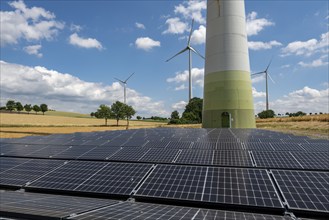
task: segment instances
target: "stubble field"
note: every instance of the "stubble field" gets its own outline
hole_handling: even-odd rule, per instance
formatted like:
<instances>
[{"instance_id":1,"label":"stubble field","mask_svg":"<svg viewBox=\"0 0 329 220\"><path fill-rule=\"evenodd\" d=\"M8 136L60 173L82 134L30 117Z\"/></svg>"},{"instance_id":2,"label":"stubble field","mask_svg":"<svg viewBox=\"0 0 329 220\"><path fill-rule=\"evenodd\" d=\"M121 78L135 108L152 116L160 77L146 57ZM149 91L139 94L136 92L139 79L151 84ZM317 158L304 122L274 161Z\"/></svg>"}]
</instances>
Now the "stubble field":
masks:
<instances>
[{"instance_id":1,"label":"stubble field","mask_svg":"<svg viewBox=\"0 0 329 220\"><path fill-rule=\"evenodd\" d=\"M58 133L91 132L96 131L121 130L126 129L126 120L119 120L119 126L116 126L116 120L108 120L108 126L104 126L105 120L92 118L85 115L63 114L65 113L47 115L21 114L16 114L0 113L0 138L17 138L32 135L46 135ZM317 138L322 138L329 139L329 114L325 114L319 115L287 118L259 119L256 120L257 128L283 132L288 133L292 133L296 135L302 135ZM129 122L129 129L168 127L201 128L201 124L193 125L168 125L163 122L135 121L134 120Z\"/></svg>"}]
</instances>

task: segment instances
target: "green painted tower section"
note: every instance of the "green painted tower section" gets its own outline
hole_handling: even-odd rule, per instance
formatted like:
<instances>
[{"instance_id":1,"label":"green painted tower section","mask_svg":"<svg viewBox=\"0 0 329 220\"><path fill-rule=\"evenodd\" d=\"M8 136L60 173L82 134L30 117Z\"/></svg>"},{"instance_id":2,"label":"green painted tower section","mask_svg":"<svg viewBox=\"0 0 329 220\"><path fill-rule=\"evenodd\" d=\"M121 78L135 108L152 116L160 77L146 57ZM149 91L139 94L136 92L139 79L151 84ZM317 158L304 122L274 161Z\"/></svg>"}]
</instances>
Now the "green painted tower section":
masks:
<instances>
[{"instance_id":1,"label":"green painted tower section","mask_svg":"<svg viewBox=\"0 0 329 220\"><path fill-rule=\"evenodd\" d=\"M203 117L202 128L223 128L227 127L236 128L255 128L254 104L253 101L251 81L245 18L244 0L208 0L207 7L207 23L206 46L206 60L205 67L204 90Z\"/></svg>"}]
</instances>

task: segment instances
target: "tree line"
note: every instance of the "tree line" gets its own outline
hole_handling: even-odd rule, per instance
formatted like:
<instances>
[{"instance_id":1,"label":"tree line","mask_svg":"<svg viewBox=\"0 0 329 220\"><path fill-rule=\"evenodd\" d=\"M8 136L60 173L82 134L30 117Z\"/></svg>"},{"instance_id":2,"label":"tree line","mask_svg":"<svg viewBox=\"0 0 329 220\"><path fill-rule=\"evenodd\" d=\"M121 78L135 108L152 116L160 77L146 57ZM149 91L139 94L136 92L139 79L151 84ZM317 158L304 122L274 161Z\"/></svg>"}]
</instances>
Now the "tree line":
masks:
<instances>
[{"instance_id":1,"label":"tree line","mask_svg":"<svg viewBox=\"0 0 329 220\"><path fill-rule=\"evenodd\" d=\"M176 110L171 113L171 115L170 120L168 124L195 124L202 123L202 113L203 103L203 99L195 97L193 98L192 98L186 106L184 111L182 115L182 117L180 117L179 112Z\"/></svg>"},{"instance_id":2,"label":"tree line","mask_svg":"<svg viewBox=\"0 0 329 220\"><path fill-rule=\"evenodd\" d=\"M122 119L126 119L127 121L127 130L129 126L129 119L131 119L136 113L132 106L130 106L119 101L117 101L110 106L103 104L100 105L96 112L91 112L90 115L92 117L101 118L105 119L105 126L109 125L108 124L107 122L108 120L109 119L115 119L117 122L116 126L119 126L119 120Z\"/></svg>"},{"instance_id":3,"label":"tree line","mask_svg":"<svg viewBox=\"0 0 329 220\"><path fill-rule=\"evenodd\" d=\"M35 105L30 104L26 104L23 106L21 102L17 102L13 100L8 100L6 104L6 106L0 107L0 110L6 110L11 112L16 111L19 113L24 110L29 114L32 110L37 114L37 113L41 111L43 114L48 111L48 107L47 104Z\"/></svg>"}]
</instances>

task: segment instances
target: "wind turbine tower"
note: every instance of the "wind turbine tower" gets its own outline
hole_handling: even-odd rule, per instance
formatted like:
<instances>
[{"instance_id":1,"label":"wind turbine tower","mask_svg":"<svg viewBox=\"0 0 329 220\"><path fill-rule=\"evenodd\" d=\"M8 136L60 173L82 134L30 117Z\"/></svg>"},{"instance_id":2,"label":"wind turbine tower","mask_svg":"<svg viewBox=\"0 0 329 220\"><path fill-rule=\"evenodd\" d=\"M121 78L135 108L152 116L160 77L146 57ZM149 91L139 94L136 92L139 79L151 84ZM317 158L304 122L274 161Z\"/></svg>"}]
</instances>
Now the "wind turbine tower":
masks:
<instances>
[{"instance_id":1,"label":"wind turbine tower","mask_svg":"<svg viewBox=\"0 0 329 220\"><path fill-rule=\"evenodd\" d=\"M207 21L206 44L206 56L204 85L203 118L202 126L205 128L255 128L255 121L251 81L246 28L244 0L208 0L207 5Z\"/></svg>"},{"instance_id":2,"label":"wind turbine tower","mask_svg":"<svg viewBox=\"0 0 329 220\"><path fill-rule=\"evenodd\" d=\"M123 81L117 78L113 78L118 81L123 85L124 89L124 104L126 104L126 90L127 82L134 74L133 72L127 79Z\"/></svg>"},{"instance_id":3,"label":"wind turbine tower","mask_svg":"<svg viewBox=\"0 0 329 220\"><path fill-rule=\"evenodd\" d=\"M192 53L190 52L193 52L202 58L205 59L199 52L190 45L191 41L191 36L192 36L194 20L192 20L191 28L188 40L187 45L184 49L179 52L172 57L165 61L167 62L174 58L175 57L185 52L186 51L188 51L189 57L189 102L192 98L192 75L191 71L192 65Z\"/></svg>"}]
</instances>

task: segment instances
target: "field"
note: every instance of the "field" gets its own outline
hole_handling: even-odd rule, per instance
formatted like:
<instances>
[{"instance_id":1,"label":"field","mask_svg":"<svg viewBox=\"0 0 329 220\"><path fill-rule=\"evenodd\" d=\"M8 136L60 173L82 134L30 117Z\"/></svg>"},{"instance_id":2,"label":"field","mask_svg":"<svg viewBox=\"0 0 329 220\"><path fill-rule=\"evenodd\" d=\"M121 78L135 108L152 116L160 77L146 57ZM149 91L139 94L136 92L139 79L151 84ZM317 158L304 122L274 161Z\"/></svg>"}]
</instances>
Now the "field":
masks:
<instances>
[{"instance_id":1,"label":"field","mask_svg":"<svg viewBox=\"0 0 329 220\"><path fill-rule=\"evenodd\" d=\"M104 126L104 119L96 119L84 114L61 112L47 112L46 115L38 114L39 115L31 114L16 114L0 113L0 138L14 138L23 137L29 135L45 135L57 133L89 132L94 131L104 131L111 130L126 129L126 120L120 120L118 127L115 120L108 120L109 127ZM329 139L329 114L326 114L320 115L297 117L285 118L261 119L257 119L256 122L258 128L284 132L299 135L303 135L312 137ZM162 122L138 121L132 120L130 123L129 129L165 127L179 127L200 128L202 125L168 125Z\"/></svg>"}]
</instances>

